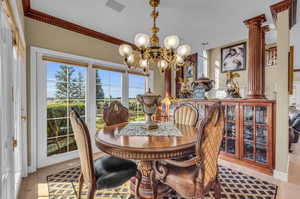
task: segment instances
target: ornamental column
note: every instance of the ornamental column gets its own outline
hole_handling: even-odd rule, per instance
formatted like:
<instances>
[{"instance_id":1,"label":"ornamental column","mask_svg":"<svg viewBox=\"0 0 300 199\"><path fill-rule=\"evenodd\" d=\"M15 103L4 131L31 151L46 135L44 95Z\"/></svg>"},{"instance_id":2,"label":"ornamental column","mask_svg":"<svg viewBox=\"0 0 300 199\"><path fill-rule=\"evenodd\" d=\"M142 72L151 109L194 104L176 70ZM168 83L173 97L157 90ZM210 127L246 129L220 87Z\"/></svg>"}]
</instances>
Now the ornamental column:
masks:
<instances>
[{"instance_id":1,"label":"ornamental column","mask_svg":"<svg viewBox=\"0 0 300 199\"><path fill-rule=\"evenodd\" d=\"M247 97L250 98L255 99L260 98L265 98L264 89L265 85L264 78L264 65L263 61L264 59L263 57L265 52L263 50L263 35L264 31L263 30L262 25L266 20L266 18L264 14L244 21L245 25L249 28L248 43L248 52L249 50L248 57L248 93Z\"/></svg>"},{"instance_id":2,"label":"ornamental column","mask_svg":"<svg viewBox=\"0 0 300 199\"><path fill-rule=\"evenodd\" d=\"M266 45L266 41L265 36L266 32L270 31L270 29L268 25L266 25L262 27L262 59L263 71L262 69L263 73L263 93L265 93L265 66L266 62L265 57Z\"/></svg>"}]
</instances>

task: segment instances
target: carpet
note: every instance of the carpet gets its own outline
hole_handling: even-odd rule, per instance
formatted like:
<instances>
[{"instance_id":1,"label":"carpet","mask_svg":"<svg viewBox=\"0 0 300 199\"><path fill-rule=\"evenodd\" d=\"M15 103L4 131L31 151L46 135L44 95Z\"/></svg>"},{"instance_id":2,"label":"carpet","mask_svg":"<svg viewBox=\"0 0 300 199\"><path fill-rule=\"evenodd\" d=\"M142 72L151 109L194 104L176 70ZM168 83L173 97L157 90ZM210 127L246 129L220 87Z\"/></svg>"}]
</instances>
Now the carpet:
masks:
<instances>
[{"instance_id":1,"label":"carpet","mask_svg":"<svg viewBox=\"0 0 300 199\"><path fill-rule=\"evenodd\" d=\"M276 197L278 187L274 184L270 183L228 168L220 166L219 173L219 179L221 184L222 194L222 199L275 199ZM80 173L80 167L76 167L74 168L70 168L54 174L47 176L48 189L49 193L49 199L77 199L76 194L74 187L77 192L78 186L77 180ZM130 194L129 187L129 181L121 186L113 189L98 190L95 195L95 199L134 199L135 197ZM175 193L169 197L164 199L184 199ZM87 191L86 187L83 187L82 195L81 199L86 199ZM209 192L205 199L214 199L213 192Z\"/></svg>"}]
</instances>

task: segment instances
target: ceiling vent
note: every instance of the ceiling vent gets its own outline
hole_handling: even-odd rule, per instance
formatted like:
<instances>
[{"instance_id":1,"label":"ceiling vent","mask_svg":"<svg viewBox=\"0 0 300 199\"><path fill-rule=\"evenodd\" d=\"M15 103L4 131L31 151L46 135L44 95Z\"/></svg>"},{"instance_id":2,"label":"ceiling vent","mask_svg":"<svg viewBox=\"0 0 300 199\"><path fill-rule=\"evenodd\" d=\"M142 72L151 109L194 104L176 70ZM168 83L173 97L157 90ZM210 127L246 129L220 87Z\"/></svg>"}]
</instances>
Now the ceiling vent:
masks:
<instances>
[{"instance_id":1,"label":"ceiling vent","mask_svg":"<svg viewBox=\"0 0 300 199\"><path fill-rule=\"evenodd\" d=\"M118 12L121 12L125 7L126 6L120 3L115 0L109 0L106 2L106 6Z\"/></svg>"}]
</instances>

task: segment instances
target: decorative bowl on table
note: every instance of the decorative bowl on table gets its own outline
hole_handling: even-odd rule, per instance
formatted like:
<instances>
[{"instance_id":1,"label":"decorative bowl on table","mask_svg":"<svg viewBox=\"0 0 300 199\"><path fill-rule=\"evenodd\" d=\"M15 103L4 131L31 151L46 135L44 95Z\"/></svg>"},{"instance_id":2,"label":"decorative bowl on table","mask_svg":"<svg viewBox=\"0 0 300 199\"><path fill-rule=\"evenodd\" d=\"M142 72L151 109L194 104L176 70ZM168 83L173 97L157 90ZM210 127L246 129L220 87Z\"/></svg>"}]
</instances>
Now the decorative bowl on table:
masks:
<instances>
[{"instance_id":1,"label":"decorative bowl on table","mask_svg":"<svg viewBox=\"0 0 300 199\"><path fill-rule=\"evenodd\" d=\"M143 111L146 115L145 127L147 130L151 130L159 128L158 127L158 126L152 119L152 115L156 112L161 100L161 96L156 94L152 93L150 89L148 91L142 95L137 95L137 100L141 103L143 110Z\"/></svg>"}]
</instances>

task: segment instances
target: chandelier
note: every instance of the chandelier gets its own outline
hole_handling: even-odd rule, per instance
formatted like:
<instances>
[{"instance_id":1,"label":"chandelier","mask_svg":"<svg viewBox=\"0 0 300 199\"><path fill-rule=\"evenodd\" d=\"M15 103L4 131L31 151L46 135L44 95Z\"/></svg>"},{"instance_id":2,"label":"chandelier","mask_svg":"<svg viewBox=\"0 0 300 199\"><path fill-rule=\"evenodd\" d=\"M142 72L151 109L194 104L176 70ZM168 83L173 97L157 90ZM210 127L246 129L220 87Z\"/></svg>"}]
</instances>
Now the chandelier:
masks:
<instances>
[{"instance_id":1,"label":"chandelier","mask_svg":"<svg viewBox=\"0 0 300 199\"><path fill-rule=\"evenodd\" d=\"M146 72L149 70L149 66L152 65L156 66L162 74L166 69L170 69L173 71L177 71L177 66L183 66L187 64L185 58L191 54L191 47L185 44L180 46L179 45L180 42L178 36L174 35L168 36L164 39L164 47L160 47L160 42L157 34L159 30L156 23L159 13L157 10L160 0L150 0L150 4L153 9L150 16L153 20L153 26L151 29L152 34L151 37L144 33L140 33L135 36L134 42L137 47L138 54L139 58L139 66L143 68L144 72ZM131 46L126 44L122 44L119 48L119 52L128 68L130 68L134 62L134 57L133 50Z\"/></svg>"}]
</instances>

